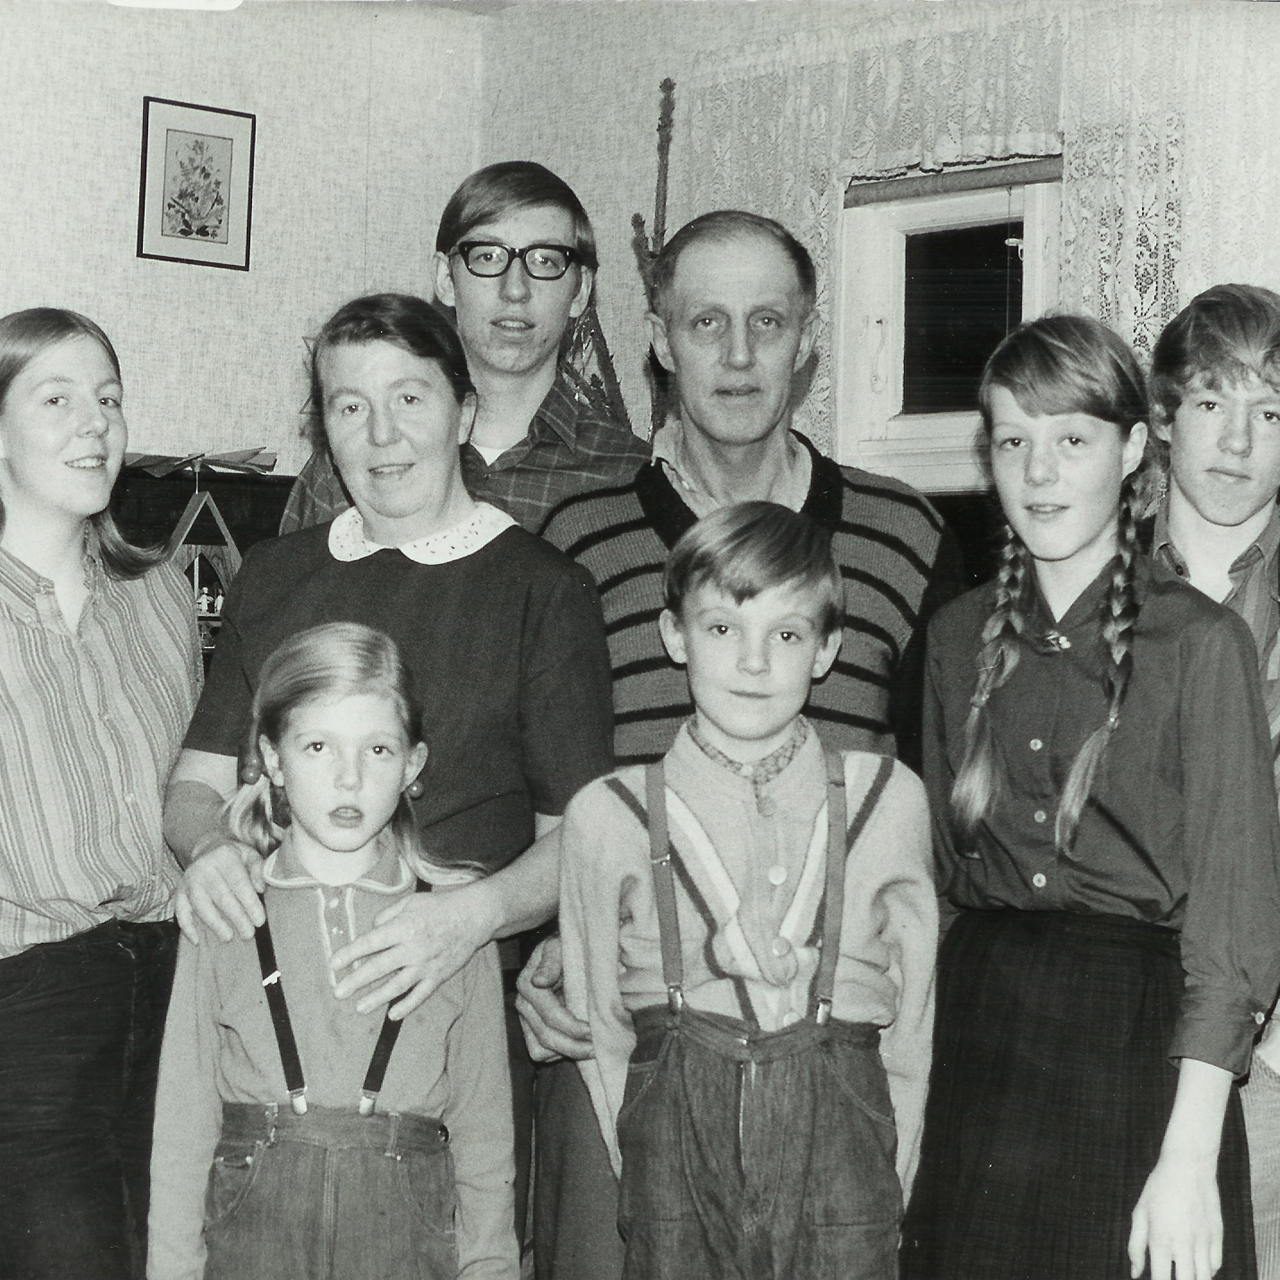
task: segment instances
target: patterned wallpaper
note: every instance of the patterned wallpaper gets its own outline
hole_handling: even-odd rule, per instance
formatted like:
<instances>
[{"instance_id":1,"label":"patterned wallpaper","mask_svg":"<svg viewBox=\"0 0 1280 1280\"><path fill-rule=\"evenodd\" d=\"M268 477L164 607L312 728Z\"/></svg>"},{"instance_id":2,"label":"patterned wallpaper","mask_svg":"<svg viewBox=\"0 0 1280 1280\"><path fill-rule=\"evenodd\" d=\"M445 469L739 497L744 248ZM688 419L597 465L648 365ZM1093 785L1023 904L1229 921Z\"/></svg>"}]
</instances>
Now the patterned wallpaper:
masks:
<instances>
[{"instance_id":1,"label":"patterned wallpaper","mask_svg":"<svg viewBox=\"0 0 1280 1280\"><path fill-rule=\"evenodd\" d=\"M158 453L261 445L279 450L281 472L295 472L307 456L297 432L305 391L303 342L343 300L374 289L424 291L438 213L451 190L477 163L481 16L432 8L374 4L247 3L228 13L156 12L93 4L0 0L0 314L34 305L67 305L99 320L117 345L124 367L131 447ZM257 143L250 272L246 273L135 257L142 101L145 94L257 114Z\"/></svg>"},{"instance_id":2,"label":"patterned wallpaper","mask_svg":"<svg viewBox=\"0 0 1280 1280\"><path fill-rule=\"evenodd\" d=\"M167 452L262 445L280 450L282 472L297 470L306 453L296 434L305 393L303 340L343 300L370 289L428 290L426 267L440 210L456 183L480 163L523 156L547 162L576 188L594 219L601 248L600 312L635 424L648 427L643 293L630 245L632 214L653 218L658 83L668 75L677 81L677 129L669 222L672 230L695 211L680 173L684 113L708 97L708 69L759 58L761 50L938 22L941 13L1007 7L912 0L761 0L641 0L518 1L506 7L247 0L232 13L133 10L97 3L0 0L0 312L40 303L64 303L103 322L121 349L134 447ZM135 258L141 111L144 94L256 113L258 132L251 272L245 273ZM788 208L766 208L778 175L794 174L801 157L763 144L739 185L761 193L760 208L801 226ZM1191 5L1199 22L1230 10L1243 20L1265 6ZM1077 0L1070 8L1106 15L1116 0ZM1126 4L1137 17L1178 5ZM1007 9L1033 18L1040 6L1018 3ZM719 129L703 146L723 149Z\"/></svg>"}]
</instances>

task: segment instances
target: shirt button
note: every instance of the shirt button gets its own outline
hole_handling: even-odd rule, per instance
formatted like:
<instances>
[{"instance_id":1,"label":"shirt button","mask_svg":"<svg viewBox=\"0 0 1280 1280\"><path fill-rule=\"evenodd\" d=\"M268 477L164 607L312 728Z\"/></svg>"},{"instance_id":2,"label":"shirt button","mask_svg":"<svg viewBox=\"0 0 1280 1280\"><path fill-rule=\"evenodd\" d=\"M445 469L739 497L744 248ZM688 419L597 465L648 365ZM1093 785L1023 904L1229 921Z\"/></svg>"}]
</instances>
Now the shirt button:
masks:
<instances>
[{"instance_id":1,"label":"shirt button","mask_svg":"<svg viewBox=\"0 0 1280 1280\"><path fill-rule=\"evenodd\" d=\"M1036 873L1032 878L1032 883L1037 888L1044 888L1047 882L1045 875L1041 873Z\"/></svg>"},{"instance_id":2,"label":"shirt button","mask_svg":"<svg viewBox=\"0 0 1280 1280\"><path fill-rule=\"evenodd\" d=\"M1038 810L1034 812L1033 817L1034 821L1039 824L1043 824L1047 819L1047 813L1043 810Z\"/></svg>"},{"instance_id":3,"label":"shirt button","mask_svg":"<svg viewBox=\"0 0 1280 1280\"><path fill-rule=\"evenodd\" d=\"M1038 738L1034 738L1030 740L1029 746L1032 751L1040 751L1043 746L1042 740Z\"/></svg>"},{"instance_id":4,"label":"shirt button","mask_svg":"<svg viewBox=\"0 0 1280 1280\"><path fill-rule=\"evenodd\" d=\"M761 816L766 817L772 817L776 812L776 802L771 797L763 796L758 801L758 811Z\"/></svg>"},{"instance_id":5,"label":"shirt button","mask_svg":"<svg viewBox=\"0 0 1280 1280\"><path fill-rule=\"evenodd\" d=\"M791 944L785 937L779 936L772 943L772 951L775 956L780 957L784 956L791 951Z\"/></svg>"},{"instance_id":6,"label":"shirt button","mask_svg":"<svg viewBox=\"0 0 1280 1280\"><path fill-rule=\"evenodd\" d=\"M1266 1014L1260 1011L1254 1013L1253 1017L1256 1024L1260 1026L1266 1022Z\"/></svg>"},{"instance_id":7,"label":"shirt button","mask_svg":"<svg viewBox=\"0 0 1280 1280\"><path fill-rule=\"evenodd\" d=\"M136 796L132 793L127 793L124 797L125 802L131 804L136 803Z\"/></svg>"},{"instance_id":8,"label":"shirt button","mask_svg":"<svg viewBox=\"0 0 1280 1280\"><path fill-rule=\"evenodd\" d=\"M340 899L335 896L328 901L328 907L331 909L335 909L339 907L340 903Z\"/></svg>"},{"instance_id":9,"label":"shirt button","mask_svg":"<svg viewBox=\"0 0 1280 1280\"><path fill-rule=\"evenodd\" d=\"M782 866L778 865L774 865L769 868L768 875L769 882L776 887L781 886L785 881L787 877L786 869Z\"/></svg>"}]
</instances>

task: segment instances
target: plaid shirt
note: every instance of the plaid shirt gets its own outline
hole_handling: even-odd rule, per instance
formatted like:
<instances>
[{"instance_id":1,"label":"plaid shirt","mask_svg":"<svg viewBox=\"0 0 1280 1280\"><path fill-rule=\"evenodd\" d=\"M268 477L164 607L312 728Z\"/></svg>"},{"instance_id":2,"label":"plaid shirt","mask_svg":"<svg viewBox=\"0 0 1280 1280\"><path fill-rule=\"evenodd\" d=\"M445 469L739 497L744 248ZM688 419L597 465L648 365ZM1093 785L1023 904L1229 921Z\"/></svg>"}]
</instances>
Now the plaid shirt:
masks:
<instances>
[{"instance_id":1,"label":"plaid shirt","mask_svg":"<svg viewBox=\"0 0 1280 1280\"><path fill-rule=\"evenodd\" d=\"M649 448L597 398L562 368L522 439L488 465L470 442L461 446L462 475L470 494L507 512L530 532L539 532L548 514L563 500L586 490L628 483L649 456ZM313 454L292 486L280 527L281 535L334 519L351 505L327 450Z\"/></svg>"},{"instance_id":2,"label":"plaid shirt","mask_svg":"<svg viewBox=\"0 0 1280 1280\"><path fill-rule=\"evenodd\" d=\"M1259 657L1259 671L1272 744L1274 776L1280 789L1280 618L1280 508L1276 508L1261 535L1234 561L1229 570L1231 589L1223 603L1245 621L1253 636ZM1152 556L1183 579L1189 579L1189 571L1183 558L1170 539L1166 511L1162 508L1156 517L1151 549Z\"/></svg>"}]
</instances>

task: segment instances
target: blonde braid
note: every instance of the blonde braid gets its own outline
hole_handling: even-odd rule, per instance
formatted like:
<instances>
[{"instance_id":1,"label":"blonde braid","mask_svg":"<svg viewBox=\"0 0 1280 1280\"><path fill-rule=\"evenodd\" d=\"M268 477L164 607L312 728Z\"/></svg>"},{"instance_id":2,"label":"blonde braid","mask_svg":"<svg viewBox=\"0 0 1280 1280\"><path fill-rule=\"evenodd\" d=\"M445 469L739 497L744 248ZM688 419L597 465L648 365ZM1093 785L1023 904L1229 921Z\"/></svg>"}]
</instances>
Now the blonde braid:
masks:
<instances>
[{"instance_id":1,"label":"blonde braid","mask_svg":"<svg viewBox=\"0 0 1280 1280\"><path fill-rule=\"evenodd\" d=\"M1060 853L1069 854L1102 757L1118 725L1120 713L1132 672L1133 629L1138 615L1135 587L1135 562L1138 549L1137 519L1139 498L1132 477L1127 477L1121 489L1117 535L1117 553L1113 560L1102 628L1102 637L1108 648L1109 664L1105 679L1109 703L1107 720L1085 741L1072 764L1059 805L1055 826L1055 843Z\"/></svg>"},{"instance_id":2,"label":"blonde braid","mask_svg":"<svg viewBox=\"0 0 1280 1280\"><path fill-rule=\"evenodd\" d=\"M994 740L986 708L991 695L1009 679L1017 665L1026 625L1023 608L1028 565L1027 549L1008 526L996 583L995 606L982 631L982 645L976 657L978 674L965 726L965 754L951 791L951 813L957 835L970 842L992 803L997 787Z\"/></svg>"}]
</instances>

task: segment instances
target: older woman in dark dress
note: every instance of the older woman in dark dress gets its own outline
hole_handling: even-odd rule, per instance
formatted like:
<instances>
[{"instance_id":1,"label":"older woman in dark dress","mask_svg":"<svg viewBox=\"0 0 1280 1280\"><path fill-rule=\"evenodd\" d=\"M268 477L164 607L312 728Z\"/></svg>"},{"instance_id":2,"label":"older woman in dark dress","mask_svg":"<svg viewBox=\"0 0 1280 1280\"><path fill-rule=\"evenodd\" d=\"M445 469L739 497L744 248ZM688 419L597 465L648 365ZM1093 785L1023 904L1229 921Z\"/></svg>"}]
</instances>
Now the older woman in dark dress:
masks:
<instances>
[{"instance_id":1,"label":"older woman in dark dress","mask_svg":"<svg viewBox=\"0 0 1280 1280\"><path fill-rule=\"evenodd\" d=\"M321 330L312 357L312 401L329 449L355 505L332 522L253 547L228 594L217 652L169 792L165 834L191 867L178 917L194 933L192 909L226 937L234 927L244 936L262 917L253 882L261 877L255 854L225 841L216 819L224 797L232 793L254 685L262 662L281 640L301 629L334 620L358 621L387 632L400 646L422 697L429 755L416 808L427 855L439 862L472 866L487 874L505 867L556 821L575 790L611 767L610 677L603 627L593 585L584 571L494 507L472 499L462 481L459 448L470 424L472 390L459 340L439 313L423 300L389 293L356 300L340 309ZM450 952L460 961L492 936L543 920L555 910L554 849L523 860L504 880L513 910L495 910L484 881L447 895L417 895L396 917L406 939L426 931L457 939ZM393 974L379 990L384 997L404 993L421 974L400 974L396 955L388 953L361 968ZM513 976L519 960L512 947L503 964Z\"/></svg>"}]
</instances>

